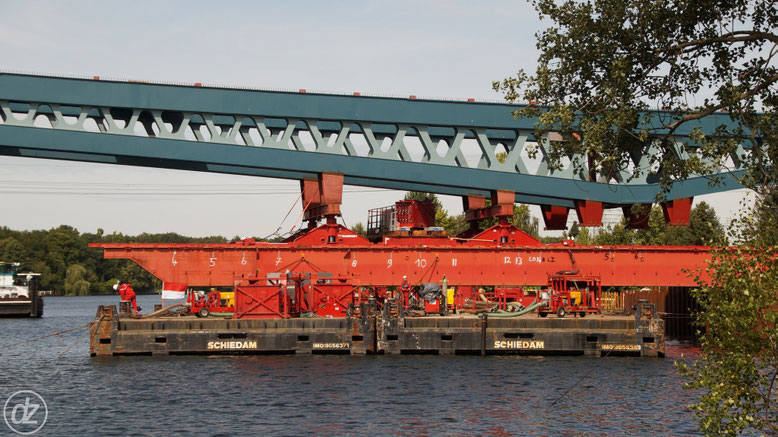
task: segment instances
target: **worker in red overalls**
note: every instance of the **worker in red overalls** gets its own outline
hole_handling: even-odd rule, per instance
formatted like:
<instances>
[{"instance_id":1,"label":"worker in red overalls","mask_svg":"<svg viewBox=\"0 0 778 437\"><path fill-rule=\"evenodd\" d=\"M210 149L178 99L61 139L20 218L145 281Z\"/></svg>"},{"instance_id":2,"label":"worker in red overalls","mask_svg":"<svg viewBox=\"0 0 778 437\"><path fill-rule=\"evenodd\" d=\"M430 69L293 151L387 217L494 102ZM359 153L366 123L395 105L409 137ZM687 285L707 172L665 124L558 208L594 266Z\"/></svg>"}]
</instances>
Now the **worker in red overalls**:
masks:
<instances>
[{"instance_id":1,"label":"worker in red overalls","mask_svg":"<svg viewBox=\"0 0 778 437\"><path fill-rule=\"evenodd\" d=\"M403 281L401 285L399 290L401 294L403 303L405 309L408 309L408 305L410 294L412 289L407 277L407 276L403 275Z\"/></svg>"},{"instance_id":2,"label":"worker in red overalls","mask_svg":"<svg viewBox=\"0 0 778 437\"><path fill-rule=\"evenodd\" d=\"M122 283L118 282L112 287L119 292L121 300L130 302L134 312L140 311L140 309L137 305L136 299L136 295L134 291L129 283Z\"/></svg>"}]
</instances>

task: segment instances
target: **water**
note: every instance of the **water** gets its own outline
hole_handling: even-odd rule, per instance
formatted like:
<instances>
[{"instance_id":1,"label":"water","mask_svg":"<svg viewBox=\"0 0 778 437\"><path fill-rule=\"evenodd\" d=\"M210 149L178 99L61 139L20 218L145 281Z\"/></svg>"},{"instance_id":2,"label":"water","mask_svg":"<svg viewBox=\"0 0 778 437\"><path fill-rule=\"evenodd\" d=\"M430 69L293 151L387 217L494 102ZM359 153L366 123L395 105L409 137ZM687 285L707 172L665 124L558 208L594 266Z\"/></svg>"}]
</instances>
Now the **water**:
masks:
<instances>
[{"instance_id":1,"label":"water","mask_svg":"<svg viewBox=\"0 0 778 437\"><path fill-rule=\"evenodd\" d=\"M49 414L46 424L36 435L88 436L93 435L165 436L170 435L408 435L695 435L697 426L686 407L694 395L682 389L671 359L556 357L405 356L226 356L89 358L88 335L83 330L0 350L0 403L17 390L34 390L46 400ZM0 346L85 324L93 319L98 305L116 303L116 296L46 297L43 319L0 319ZM160 301L158 296L139 296L139 304L148 310ZM584 376L583 380L555 405L554 401ZM0 422L0 435L11 434L5 423Z\"/></svg>"}]
</instances>

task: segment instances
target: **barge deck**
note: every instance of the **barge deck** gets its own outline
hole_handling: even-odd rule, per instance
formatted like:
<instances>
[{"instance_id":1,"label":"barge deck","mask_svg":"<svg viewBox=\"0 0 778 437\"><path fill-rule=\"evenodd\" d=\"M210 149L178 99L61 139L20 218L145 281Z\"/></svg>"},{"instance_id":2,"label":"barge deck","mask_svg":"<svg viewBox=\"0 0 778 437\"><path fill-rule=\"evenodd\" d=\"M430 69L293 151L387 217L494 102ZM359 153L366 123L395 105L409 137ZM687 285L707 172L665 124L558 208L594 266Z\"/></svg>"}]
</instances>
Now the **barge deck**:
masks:
<instances>
[{"instance_id":1,"label":"barge deck","mask_svg":"<svg viewBox=\"0 0 778 437\"><path fill-rule=\"evenodd\" d=\"M386 313L342 318L229 319L215 317L199 318L192 316L147 318L141 319L118 313L115 306L100 306L90 332L90 355L96 356L144 355L295 354L478 354L585 355L589 356L628 355L647 357L664 357L664 324L662 318L640 312L633 316L592 315L586 317L540 318L535 314L509 318L497 318L463 314L440 316L392 317Z\"/></svg>"}]
</instances>

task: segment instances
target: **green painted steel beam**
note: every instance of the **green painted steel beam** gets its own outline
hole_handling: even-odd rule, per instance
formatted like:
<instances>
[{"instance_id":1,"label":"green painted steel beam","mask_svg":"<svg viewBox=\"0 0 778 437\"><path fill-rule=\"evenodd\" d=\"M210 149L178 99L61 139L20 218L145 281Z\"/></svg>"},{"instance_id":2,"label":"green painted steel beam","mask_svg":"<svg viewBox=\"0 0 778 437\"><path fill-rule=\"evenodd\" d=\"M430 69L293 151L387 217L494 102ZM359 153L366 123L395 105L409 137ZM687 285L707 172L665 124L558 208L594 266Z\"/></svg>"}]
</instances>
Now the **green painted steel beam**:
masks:
<instances>
[{"instance_id":1,"label":"green painted steel beam","mask_svg":"<svg viewBox=\"0 0 778 437\"><path fill-rule=\"evenodd\" d=\"M525 175L514 175L477 169L462 169L455 173L446 167L426 164L389 161L384 163L384 172L377 174L369 164L370 158L317 154L297 151L203 143L191 143L187 141L114 135L101 135L90 133L0 125L0 154L15 156L48 158L201 171L252 175L291 179L313 178L320 172L342 173L346 184L392 189L435 192L456 195L488 195L490 190L514 190L519 201L572 207L572 200L595 200L614 206L653 202L660 189L656 185L628 186L579 181L574 184L567 180ZM668 194L668 199L733 189L736 174L710 188L706 178L693 178L675 185Z\"/></svg>"},{"instance_id":2,"label":"green painted steel beam","mask_svg":"<svg viewBox=\"0 0 778 437\"><path fill-rule=\"evenodd\" d=\"M64 105L139 108L151 108L166 111L181 111L226 114L260 115L267 117L363 121L375 123L475 127L532 130L537 120L533 118L514 119L511 112L524 106L495 103L429 100L405 98L342 95L242 89L216 88L134 82L123 82L0 73L0 98L11 101L28 102L53 102ZM728 114L717 113L695 122L682 125L675 133L679 136L687 136L693 127L699 127L705 132L712 133L718 125L734 125ZM670 113L663 111L649 111L657 126L672 117Z\"/></svg>"},{"instance_id":3,"label":"green painted steel beam","mask_svg":"<svg viewBox=\"0 0 778 437\"><path fill-rule=\"evenodd\" d=\"M306 93L66 78L0 73L0 154L251 175L292 179L312 178L319 172L343 173L346 184L392 189L436 192L442 194L488 196L492 190L513 190L518 202L573 207L576 200L594 200L613 207L654 201L660 190L654 176L647 174L631 179L626 171L609 183L588 181L586 168L576 172L571 164L562 170L549 168L547 140L538 141L531 135L537 119L512 117L512 111L522 106L491 103ZM664 197L671 199L741 188L735 177L743 172L736 167L723 174L721 183L711 186L706 178L696 177L674 184ZM680 128L673 138L679 144L694 126L711 133L720 125L733 126L728 114L715 114ZM646 169L649 157L660 150L651 143L632 157L634 166ZM671 114L658 111L646 113L648 119L666 123ZM539 162L527 159L527 147L533 147L540 158Z\"/></svg>"}]
</instances>

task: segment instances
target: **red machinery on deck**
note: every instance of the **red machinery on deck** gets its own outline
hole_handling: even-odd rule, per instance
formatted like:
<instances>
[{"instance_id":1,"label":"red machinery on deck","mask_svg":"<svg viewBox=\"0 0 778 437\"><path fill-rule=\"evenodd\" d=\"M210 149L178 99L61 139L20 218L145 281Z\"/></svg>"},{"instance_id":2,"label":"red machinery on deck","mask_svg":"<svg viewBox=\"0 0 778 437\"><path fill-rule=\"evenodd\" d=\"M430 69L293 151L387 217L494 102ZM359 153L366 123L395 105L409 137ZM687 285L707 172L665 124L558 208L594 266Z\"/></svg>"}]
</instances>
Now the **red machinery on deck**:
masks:
<instances>
[{"instance_id":1,"label":"red machinery on deck","mask_svg":"<svg viewBox=\"0 0 778 437\"><path fill-rule=\"evenodd\" d=\"M287 273L268 277L260 277L252 276L238 280L235 287L235 318L285 318L312 315L323 317L344 317L351 306L361 303L364 292L356 289L348 282L350 278L334 277L328 274L294 273Z\"/></svg>"},{"instance_id":2,"label":"red machinery on deck","mask_svg":"<svg viewBox=\"0 0 778 437\"><path fill-rule=\"evenodd\" d=\"M231 298L232 293L226 293L215 290L206 291L198 290L192 290L188 292L187 297L189 312L200 317L207 317L213 313L227 313L232 314L234 311L234 302Z\"/></svg>"},{"instance_id":3,"label":"red machinery on deck","mask_svg":"<svg viewBox=\"0 0 778 437\"><path fill-rule=\"evenodd\" d=\"M543 293L548 293L549 305L538 309L539 316L544 317L549 313L553 313L560 317L564 317L568 313L584 317L588 314L598 313L600 309L601 284L598 276L582 275L575 271L560 271L549 277L549 286Z\"/></svg>"},{"instance_id":4,"label":"red machinery on deck","mask_svg":"<svg viewBox=\"0 0 778 437\"><path fill-rule=\"evenodd\" d=\"M398 202L392 211L385 208L375 215L404 223L394 232L384 232L373 242L336 223L342 194L342 175L322 174L317 181L303 181L301 185L304 216L308 226L280 243L259 242L251 239L225 244L141 244L123 243L89 244L103 249L106 259L130 259L163 281L182 283L192 287L235 287L235 317L293 317L308 313L336 316L345 314L344 308L370 294L380 300L406 276L414 286L448 280L442 294L445 300L447 288L476 290L483 286L510 293L524 286L545 286L553 275L560 271L577 271L581 277L599 277L601 286L695 286L696 282L684 270L697 271L704 278L710 248L673 246L582 246L570 241L547 245L509 224L507 218L513 214L513 192L493 192L491 206L485 206L485 199L469 195L465 200L465 214L472 227L462 234L452 237L431 226L430 215L424 204L413 201ZM587 313L592 306L588 296L581 296L576 312ZM497 218L497 225L485 230L478 229L478 220ZM577 297L574 290L559 298L568 302ZM279 284L286 272L291 272L285 289Z\"/></svg>"}]
</instances>

